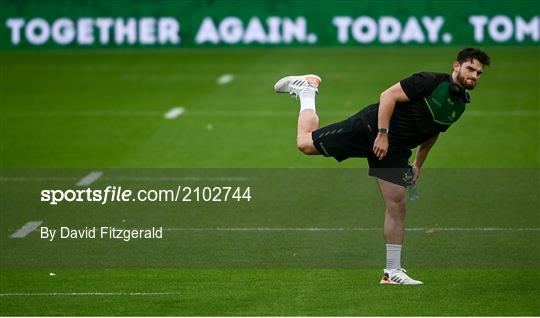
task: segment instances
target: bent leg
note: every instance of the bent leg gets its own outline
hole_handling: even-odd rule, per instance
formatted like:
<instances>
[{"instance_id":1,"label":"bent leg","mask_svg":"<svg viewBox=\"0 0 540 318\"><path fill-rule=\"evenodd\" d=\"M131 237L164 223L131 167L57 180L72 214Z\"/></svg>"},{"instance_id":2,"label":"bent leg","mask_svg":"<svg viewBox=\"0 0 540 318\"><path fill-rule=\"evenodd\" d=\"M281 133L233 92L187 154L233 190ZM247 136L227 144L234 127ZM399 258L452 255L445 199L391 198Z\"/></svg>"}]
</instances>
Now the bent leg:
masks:
<instances>
[{"instance_id":1,"label":"bent leg","mask_svg":"<svg viewBox=\"0 0 540 318\"><path fill-rule=\"evenodd\" d=\"M403 243L405 226L406 206L406 188L402 186L379 179L377 179L378 185L386 207L384 226L384 235L387 244L397 244L401 245Z\"/></svg>"},{"instance_id":2,"label":"bent leg","mask_svg":"<svg viewBox=\"0 0 540 318\"><path fill-rule=\"evenodd\" d=\"M297 146L299 150L305 154L313 155L315 154L319 154L319 152L313 144L312 133L315 130L319 127L319 119L314 109L305 109L299 112L297 135Z\"/></svg>"}]
</instances>

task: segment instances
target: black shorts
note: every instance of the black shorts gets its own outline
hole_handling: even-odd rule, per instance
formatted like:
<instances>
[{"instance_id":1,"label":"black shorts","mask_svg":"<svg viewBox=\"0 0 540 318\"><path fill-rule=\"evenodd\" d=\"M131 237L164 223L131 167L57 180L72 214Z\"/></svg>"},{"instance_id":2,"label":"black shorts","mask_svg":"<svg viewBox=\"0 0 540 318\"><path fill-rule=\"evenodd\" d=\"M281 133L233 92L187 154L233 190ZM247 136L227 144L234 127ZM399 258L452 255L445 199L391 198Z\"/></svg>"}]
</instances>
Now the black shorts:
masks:
<instances>
[{"instance_id":1,"label":"black shorts","mask_svg":"<svg viewBox=\"0 0 540 318\"><path fill-rule=\"evenodd\" d=\"M369 123L366 114L369 109L364 109L346 120L323 127L312 132L312 137L314 145L322 155L329 157L333 157L338 161L342 161L352 157L361 158L367 158L369 166L369 175L396 184L406 187L411 184L412 178L412 172L411 167L408 163L410 157L412 153L410 149L401 148L394 146L389 147L389 151L385 157L380 161L373 153L373 147L374 141L377 135L377 126Z\"/></svg>"}]
</instances>

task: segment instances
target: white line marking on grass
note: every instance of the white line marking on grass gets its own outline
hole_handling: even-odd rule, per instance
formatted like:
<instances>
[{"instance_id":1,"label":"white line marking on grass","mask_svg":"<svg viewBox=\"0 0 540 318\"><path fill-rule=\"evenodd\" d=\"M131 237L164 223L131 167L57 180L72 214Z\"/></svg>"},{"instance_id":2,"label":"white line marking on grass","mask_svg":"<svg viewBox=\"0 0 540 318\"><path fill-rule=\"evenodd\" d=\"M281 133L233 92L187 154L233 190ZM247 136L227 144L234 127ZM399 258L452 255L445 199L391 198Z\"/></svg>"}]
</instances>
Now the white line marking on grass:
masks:
<instances>
[{"instance_id":1,"label":"white line marking on grass","mask_svg":"<svg viewBox=\"0 0 540 318\"><path fill-rule=\"evenodd\" d=\"M174 119L180 116L185 112L185 108L181 107L174 107L166 113L165 112L164 118L167 119Z\"/></svg>"},{"instance_id":2,"label":"white line marking on grass","mask_svg":"<svg viewBox=\"0 0 540 318\"><path fill-rule=\"evenodd\" d=\"M338 232L371 231L382 231L382 228L271 228L267 227L259 228L233 228L218 227L214 228L165 228L164 231L192 231L196 232L227 231L254 231L252 232L279 231L304 232ZM482 232L497 231L503 232L505 231L512 232L535 231L540 231L540 228L497 228L493 227L487 228L459 228L455 227L435 228L425 228L407 228L404 230L413 232L420 231L426 231L430 230L439 231L467 232L476 231Z\"/></svg>"},{"instance_id":3,"label":"white line marking on grass","mask_svg":"<svg viewBox=\"0 0 540 318\"><path fill-rule=\"evenodd\" d=\"M0 297L19 296L154 296L173 295L177 295L181 293L175 292L50 292L48 293L0 293Z\"/></svg>"},{"instance_id":4,"label":"white line marking on grass","mask_svg":"<svg viewBox=\"0 0 540 318\"><path fill-rule=\"evenodd\" d=\"M217 79L218 86L219 85L223 85L227 84L233 80L234 80L234 75L230 74L225 74L221 76Z\"/></svg>"},{"instance_id":5,"label":"white line marking on grass","mask_svg":"<svg viewBox=\"0 0 540 318\"><path fill-rule=\"evenodd\" d=\"M39 221L30 221L27 223L17 231L10 236L12 238L23 238L33 231L40 225L44 222L41 220L37 220Z\"/></svg>"},{"instance_id":6,"label":"white line marking on grass","mask_svg":"<svg viewBox=\"0 0 540 318\"><path fill-rule=\"evenodd\" d=\"M101 177L103 174L103 172L99 171L93 171L81 179L75 184L78 186L87 186L91 184Z\"/></svg>"}]
</instances>

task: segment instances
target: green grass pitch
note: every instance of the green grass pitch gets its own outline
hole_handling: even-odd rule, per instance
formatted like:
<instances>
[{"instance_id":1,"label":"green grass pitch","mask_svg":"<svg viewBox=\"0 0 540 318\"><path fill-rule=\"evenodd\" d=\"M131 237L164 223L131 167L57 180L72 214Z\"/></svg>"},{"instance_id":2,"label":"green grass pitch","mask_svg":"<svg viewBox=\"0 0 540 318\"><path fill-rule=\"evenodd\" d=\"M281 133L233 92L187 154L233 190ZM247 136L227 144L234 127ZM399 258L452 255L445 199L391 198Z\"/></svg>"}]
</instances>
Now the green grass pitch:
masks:
<instances>
[{"instance_id":1,"label":"green grass pitch","mask_svg":"<svg viewBox=\"0 0 540 318\"><path fill-rule=\"evenodd\" d=\"M426 282L420 287L377 285L385 262L382 234L383 206L374 182L366 175L364 159L336 163L333 159L301 155L295 148L296 115L299 109L293 99L272 93L273 82L284 75L314 73L324 78L316 101L322 126L339 120L376 101L382 90L414 72L426 70L448 72L458 48L354 48L131 50L0 52L0 149L1 153L0 282L0 315L435 315L540 315L540 254L539 183L540 159L539 48L485 47L493 61L471 94L473 102L459 121L439 138L427 161L420 184L421 200L409 203L403 264L413 276ZM90 204L49 206L38 201L40 188L75 188L74 183L91 170L104 170L104 176L91 186L104 187L111 184L143 188L174 187L179 181L160 181L155 176L196 175L247 177L237 185L253 187L254 202L218 204L115 204L100 206ZM165 226L165 239L126 242L88 240L45 242L36 231L18 240L9 236L29 220L44 220L43 226ZM185 107L185 114L171 121L163 118L172 107ZM227 181L209 181L190 181L192 185L225 185ZM231 73L235 78L225 85L217 85L218 77ZM191 170L141 170L137 168L186 168ZM142 182L140 175L155 177Z\"/></svg>"}]
</instances>

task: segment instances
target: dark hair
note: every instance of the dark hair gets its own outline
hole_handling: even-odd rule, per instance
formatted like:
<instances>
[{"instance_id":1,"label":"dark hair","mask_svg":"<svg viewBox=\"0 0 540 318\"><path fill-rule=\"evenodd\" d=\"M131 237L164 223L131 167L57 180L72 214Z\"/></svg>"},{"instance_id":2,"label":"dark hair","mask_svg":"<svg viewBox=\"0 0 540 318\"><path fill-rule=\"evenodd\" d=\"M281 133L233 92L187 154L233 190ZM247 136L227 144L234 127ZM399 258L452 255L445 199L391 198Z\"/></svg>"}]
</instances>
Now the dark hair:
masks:
<instances>
[{"instance_id":1,"label":"dark hair","mask_svg":"<svg viewBox=\"0 0 540 318\"><path fill-rule=\"evenodd\" d=\"M459 52L457 57L457 61L461 64L468 61L472 61L471 62L475 59L479 61L481 63L486 66L489 66L491 61L488 55L484 52L477 48L465 48Z\"/></svg>"}]
</instances>

